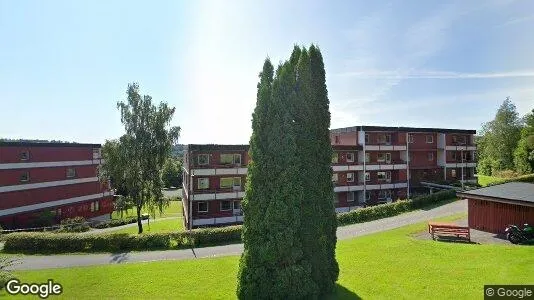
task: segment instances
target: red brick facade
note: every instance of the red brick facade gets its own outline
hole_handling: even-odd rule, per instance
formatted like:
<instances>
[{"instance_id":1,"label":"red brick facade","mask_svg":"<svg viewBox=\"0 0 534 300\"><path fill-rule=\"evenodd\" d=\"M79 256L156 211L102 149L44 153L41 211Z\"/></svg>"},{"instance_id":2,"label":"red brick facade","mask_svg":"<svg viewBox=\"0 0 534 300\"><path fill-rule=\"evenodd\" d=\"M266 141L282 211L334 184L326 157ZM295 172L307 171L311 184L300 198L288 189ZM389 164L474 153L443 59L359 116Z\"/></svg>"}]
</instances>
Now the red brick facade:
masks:
<instances>
[{"instance_id":1,"label":"red brick facade","mask_svg":"<svg viewBox=\"0 0 534 300\"><path fill-rule=\"evenodd\" d=\"M19 228L31 226L33 221L44 213L51 213L54 217L54 221L58 222L63 219L81 216L88 219L95 218L106 218L113 210L112 195L105 184L100 183L97 174L97 167L101 163L100 154L100 144L36 143L19 143L1 142L0 147L0 224L5 228Z\"/></svg>"}]
</instances>

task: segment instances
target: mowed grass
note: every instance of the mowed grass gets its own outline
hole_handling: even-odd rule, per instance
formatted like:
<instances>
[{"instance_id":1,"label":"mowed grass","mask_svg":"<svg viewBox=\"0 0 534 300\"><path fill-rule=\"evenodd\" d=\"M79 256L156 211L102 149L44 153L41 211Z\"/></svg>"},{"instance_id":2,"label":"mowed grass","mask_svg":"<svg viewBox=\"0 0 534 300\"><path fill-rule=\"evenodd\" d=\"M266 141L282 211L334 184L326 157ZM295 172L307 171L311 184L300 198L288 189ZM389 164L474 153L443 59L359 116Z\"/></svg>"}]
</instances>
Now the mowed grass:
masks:
<instances>
[{"instance_id":1,"label":"mowed grass","mask_svg":"<svg viewBox=\"0 0 534 300\"><path fill-rule=\"evenodd\" d=\"M164 208L164 210L162 214L161 214L156 210L156 217L182 217L182 202L180 201L170 201L168 207ZM131 210L126 210L123 214L122 218L131 217L135 217L136 215L136 210L134 209L129 209ZM112 218L115 219L121 219L121 215L120 212L113 212L112 214ZM148 213L147 209L143 209L141 213Z\"/></svg>"},{"instance_id":2,"label":"mowed grass","mask_svg":"<svg viewBox=\"0 0 534 300\"><path fill-rule=\"evenodd\" d=\"M385 232L338 242L337 257L340 267L340 274L336 292L330 299L353 299L359 297L366 299L483 299L483 284L524 284L534 282L534 246L496 245L482 245L440 242L429 240L417 240L411 237L412 233L424 231L427 224L421 223ZM71 299L235 299L236 279L239 257L228 257L191 260L126 264L15 272L23 282L45 282L50 278L63 285L64 293L60 298ZM458 219L464 215L440 219L445 220Z\"/></svg>"},{"instance_id":3,"label":"mowed grass","mask_svg":"<svg viewBox=\"0 0 534 300\"><path fill-rule=\"evenodd\" d=\"M180 218L167 219L161 220L157 219L149 222L151 224L143 223L143 233L170 232L183 231L184 229L183 220L180 216ZM138 229L137 224L118 230L110 232L113 233L121 233L138 234Z\"/></svg>"},{"instance_id":4,"label":"mowed grass","mask_svg":"<svg viewBox=\"0 0 534 300\"><path fill-rule=\"evenodd\" d=\"M483 175L478 174L477 177L478 184L479 184L482 186L487 186L488 184L500 182L507 179L503 178L496 177Z\"/></svg>"}]
</instances>

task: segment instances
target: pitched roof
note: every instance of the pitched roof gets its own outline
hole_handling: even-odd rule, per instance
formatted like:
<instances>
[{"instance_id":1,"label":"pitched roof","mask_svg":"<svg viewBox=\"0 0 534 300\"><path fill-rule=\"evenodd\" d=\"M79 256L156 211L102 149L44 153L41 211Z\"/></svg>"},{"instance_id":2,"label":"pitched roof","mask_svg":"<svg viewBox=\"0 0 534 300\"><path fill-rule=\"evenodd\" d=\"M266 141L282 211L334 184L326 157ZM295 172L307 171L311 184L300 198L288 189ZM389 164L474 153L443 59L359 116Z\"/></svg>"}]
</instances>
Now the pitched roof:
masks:
<instances>
[{"instance_id":1,"label":"pitched roof","mask_svg":"<svg viewBox=\"0 0 534 300\"><path fill-rule=\"evenodd\" d=\"M510 200L514 201L534 203L534 184L529 183L517 182L511 182L478 189L461 192L456 193L460 196L470 198L470 196L474 198L483 198L490 201L494 198L494 201L505 200Z\"/></svg>"}]
</instances>

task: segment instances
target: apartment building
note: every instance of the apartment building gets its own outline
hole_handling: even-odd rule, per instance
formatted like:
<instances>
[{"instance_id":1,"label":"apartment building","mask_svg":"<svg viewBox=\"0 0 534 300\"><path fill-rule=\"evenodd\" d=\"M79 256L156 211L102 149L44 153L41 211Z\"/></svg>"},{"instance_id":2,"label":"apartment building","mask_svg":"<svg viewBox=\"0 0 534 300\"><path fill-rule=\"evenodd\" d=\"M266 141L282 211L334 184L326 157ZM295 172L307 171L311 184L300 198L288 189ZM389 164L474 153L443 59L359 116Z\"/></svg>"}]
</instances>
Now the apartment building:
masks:
<instances>
[{"instance_id":1,"label":"apartment building","mask_svg":"<svg viewBox=\"0 0 534 300\"><path fill-rule=\"evenodd\" d=\"M19 228L31 226L32 222L46 212L52 213L54 220L59 223L62 219L80 216L88 219L101 220L107 219L113 210L112 193L108 191L107 186L100 183L97 174L98 166L101 162L100 150L101 146L97 144L51 143L0 142L0 223L3 228Z\"/></svg>"},{"instance_id":2,"label":"apartment building","mask_svg":"<svg viewBox=\"0 0 534 300\"><path fill-rule=\"evenodd\" d=\"M338 201L341 208L337 211L345 211L347 207L388 202L409 197L410 192L420 187L420 182L449 182L458 181L477 182L474 176L476 167L474 138L475 130L426 128L364 126L349 127L331 130L331 139L334 150L337 154L333 159L335 190L338 195ZM344 150L336 150L342 146Z\"/></svg>"},{"instance_id":3,"label":"apartment building","mask_svg":"<svg viewBox=\"0 0 534 300\"><path fill-rule=\"evenodd\" d=\"M248 145L190 145L186 146L184 152L183 175L183 211L186 228L213 225L235 224L243 221L243 217L240 204L243 197L248 163Z\"/></svg>"},{"instance_id":4,"label":"apartment building","mask_svg":"<svg viewBox=\"0 0 534 300\"><path fill-rule=\"evenodd\" d=\"M332 164L336 212L346 212L360 207L385 203L408 198L411 191L419 187L422 181L436 182L464 180L477 182L474 176L476 164L474 159L476 148L473 143L474 130L395 127L358 126L330 130L333 150ZM188 145L184 154L183 191L184 218L187 228L203 226L241 223L243 219L240 203L243 197L248 161L248 145Z\"/></svg>"}]
</instances>

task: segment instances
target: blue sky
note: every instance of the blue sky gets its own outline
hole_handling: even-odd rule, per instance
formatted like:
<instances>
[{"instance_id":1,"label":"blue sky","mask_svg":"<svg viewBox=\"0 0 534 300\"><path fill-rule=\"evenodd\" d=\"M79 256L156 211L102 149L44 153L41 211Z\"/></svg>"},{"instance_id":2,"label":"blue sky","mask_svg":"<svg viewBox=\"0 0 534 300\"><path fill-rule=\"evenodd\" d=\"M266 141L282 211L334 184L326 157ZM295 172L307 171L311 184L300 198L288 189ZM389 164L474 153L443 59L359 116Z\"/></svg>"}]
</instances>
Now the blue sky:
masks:
<instances>
[{"instance_id":1,"label":"blue sky","mask_svg":"<svg viewBox=\"0 0 534 300\"><path fill-rule=\"evenodd\" d=\"M124 99L128 82L139 81L143 93L151 95L156 101L166 101L177 109L173 123L182 127L181 143L247 143L251 132L250 121L255 102L257 77L266 55L276 64L289 56L294 44L319 44L325 60L333 128L363 124L372 125L440 127L479 129L482 122L492 119L497 107L509 95L522 115L534 107L534 1L264 1L24 1L0 0L0 138L36 138L99 143L123 134L116 102Z\"/></svg>"}]
</instances>

